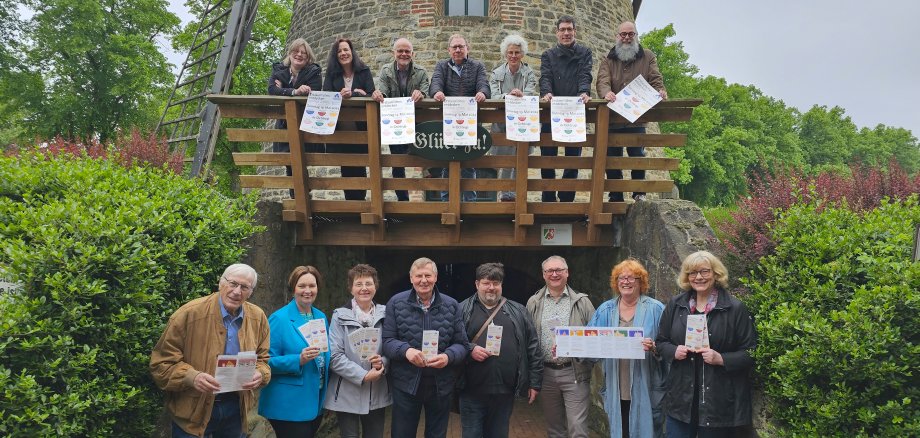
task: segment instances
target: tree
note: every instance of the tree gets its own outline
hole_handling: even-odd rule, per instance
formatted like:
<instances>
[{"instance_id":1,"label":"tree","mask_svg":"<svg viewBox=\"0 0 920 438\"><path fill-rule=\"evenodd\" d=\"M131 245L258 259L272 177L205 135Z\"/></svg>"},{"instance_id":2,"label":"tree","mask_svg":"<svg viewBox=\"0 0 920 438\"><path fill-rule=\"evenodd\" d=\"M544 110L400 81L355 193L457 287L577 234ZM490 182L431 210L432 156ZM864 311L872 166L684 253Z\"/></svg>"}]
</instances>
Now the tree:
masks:
<instances>
[{"instance_id":1,"label":"tree","mask_svg":"<svg viewBox=\"0 0 920 438\"><path fill-rule=\"evenodd\" d=\"M166 1L159 0L13 0L12 10L19 6L30 9L35 14L24 23L22 43L14 48L8 60L11 67L0 72L0 84L6 103L0 110L6 120L16 114L21 115L26 134L48 138L59 135L70 138L93 137L106 141L127 128L152 126L158 115L158 103L172 82L173 77L166 59L157 47L156 38L173 35L180 20L166 9Z\"/></svg>"}]
</instances>

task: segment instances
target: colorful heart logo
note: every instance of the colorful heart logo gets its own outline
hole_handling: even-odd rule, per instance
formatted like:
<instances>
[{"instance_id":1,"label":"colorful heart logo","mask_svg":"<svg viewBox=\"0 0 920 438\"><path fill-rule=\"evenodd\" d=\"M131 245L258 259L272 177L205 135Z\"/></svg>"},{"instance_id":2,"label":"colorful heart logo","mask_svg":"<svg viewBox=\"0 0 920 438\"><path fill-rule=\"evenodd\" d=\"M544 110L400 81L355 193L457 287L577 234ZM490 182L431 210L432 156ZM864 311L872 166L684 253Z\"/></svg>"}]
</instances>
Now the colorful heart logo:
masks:
<instances>
[{"instance_id":1,"label":"colorful heart logo","mask_svg":"<svg viewBox=\"0 0 920 438\"><path fill-rule=\"evenodd\" d=\"M582 123L585 121L584 118L580 117L577 117L575 122Z\"/></svg>"},{"instance_id":2,"label":"colorful heart logo","mask_svg":"<svg viewBox=\"0 0 920 438\"><path fill-rule=\"evenodd\" d=\"M633 107L627 103L625 103L623 104L624 108L629 109Z\"/></svg>"},{"instance_id":3,"label":"colorful heart logo","mask_svg":"<svg viewBox=\"0 0 920 438\"><path fill-rule=\"evenodd\" d=\"M461 137L465 134L462 132L456 132L456 136Z\"/></svg>"},{"instance_id":4,"label":"colorful heart logo","mask_svg":"<svg viewBox=\"0 0 920 438\"><path fill-rule=\"evenodd\" d=\"M326 126L333 127L337 124L334 122L330 122L326 124L328 125Z\"/></svg>"},{"instance_id":5,"label":"colorful heart logo","mask_svg":"<svg viewBox=\"0 0 920 438\"><path fill-rule=\"evenodd\" d=\"M566 135L567 134L570 134L574 131L572 130L567 130L569 129L565 130Z\"/></svg>"},{"instance_id":6,"label":"colorful heart logo","mask_svg":"<svg viewBox=\"0 0 920 438\"><path fill-rule=\"evenodd\" d=\"M335 112L331 112L328 114L332 117L336 117L337 115L337 113Z\"/></svg>"},{"instance_id":7,"label":"colorful heart logo","mask_svg":"<svg viewBox=\"0 0 920 438\"><path fill-rule=\"evenodd\" d=\"M317 122L313 122L317 125L315 126L323 126L324 122L319 121Z\"/></svg>"},{"instance_id":8,"label":"colorful heart logo","mask_svg":"<svg viewBox=\"0 0 920 438\"><path fill-rule=\"evenodd\" d=\"M624 95L625 96L629 96L632 94L627 90L626 89L622 90L622 91Z\"/></svg>"},{"instance_id":9,"label":"colorful heart logo","mask_svg":"<svg viewBox=\"0 0 920 438\"><path fill-rule=\"evenodd\" d=\"M475 137L476 136L476 132L475 132L469 131L471 132L467 132L467 135L471 137Z\"/></svg>"},{"instance_id":10,"label":"colorful heart logo","mask_svg":"<svg viewBox=\"0 0 920 438\"><path fill-rule=\"evenodd\" d=\"M530 121L534 122L538 121L538 116L531 116L529 117Z\"/></svg>"},{"instance_id":11,"label":"colorful heart logo","mask_svg":"<svg viewBox=\"0 0 920 438\"><path fill-rule=\"evenodd\" d=\"M530 131L535 133L539 131L539 129L537 128L530 128Z\"/></svg>"}]
</instances>

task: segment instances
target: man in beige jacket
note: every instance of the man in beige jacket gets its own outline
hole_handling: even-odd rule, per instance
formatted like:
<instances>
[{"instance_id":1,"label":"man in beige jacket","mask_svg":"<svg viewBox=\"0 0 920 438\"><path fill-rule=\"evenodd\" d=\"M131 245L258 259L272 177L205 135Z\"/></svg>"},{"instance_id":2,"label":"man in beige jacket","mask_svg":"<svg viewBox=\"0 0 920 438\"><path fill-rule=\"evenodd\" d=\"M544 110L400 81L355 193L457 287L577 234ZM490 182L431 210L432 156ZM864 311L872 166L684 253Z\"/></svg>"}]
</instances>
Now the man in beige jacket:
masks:
<instances>
[{"instance_id":1,"label":"man in beige jacket","mask_svg":"<svg viewBox=\"0 0 920 438\"><path fill-rule=\"evenodd\" d=\"M267 362L269 357L269 325L263 310L247 301L256 285L257 275L253 268L244 264L235 264L226 268L219 282L219 292L193 300L180 307L172 316L151 355L150 370L154 381L165 393L165 405L173 416L172 437L199 437L203 436L240 438L246 431L246 414L254 403L253 390L269 383L271 375ZM242 351L254 351L257 356L257 364L251 380L242 385L242 391L217 393L221 386L214 376L217 365L217 356L221 354L237 354Z\"/></svg>"}]
</instances>

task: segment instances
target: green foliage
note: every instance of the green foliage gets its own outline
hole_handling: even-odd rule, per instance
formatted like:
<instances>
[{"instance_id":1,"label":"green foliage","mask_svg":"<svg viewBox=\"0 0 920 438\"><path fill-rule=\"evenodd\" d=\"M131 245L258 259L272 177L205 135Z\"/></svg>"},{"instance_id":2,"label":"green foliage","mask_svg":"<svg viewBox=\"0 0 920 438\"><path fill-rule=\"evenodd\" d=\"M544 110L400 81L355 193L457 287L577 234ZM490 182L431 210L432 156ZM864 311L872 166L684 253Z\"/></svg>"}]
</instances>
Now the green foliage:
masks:
<instances>
[{"instance_id":1,"label":"green foliage","mask_svg":"<svg viewBox=\"0 0 920 438\"><path fill-rule=\"evenodd\" d=\"M746 283L751 292L746 301L755 316L760 337L755 356L771 414L785 431L784 436L875 436L896 437L920 435L920 387L917 383L920 352L920 264L911 261L914 226L920 222L920 207L917 194L903 201L885 202L862 216L846 207L819 207L818 203L794 206L783 213L772 229L777 244L774 253L763 258Z\"/></svg>"},{"instance_id":2,"label":"green foliage","mask_svg":"<svg viewBox=\"0 0 920 438\"><path fill-rule=\"evenodd\" d=\"M173 78L166 59L157 46L156 39L173 34L179 23L178 17L166 10L166 3L159 0L113 0L104 2L96 0L16 0L6 7L14 9L21 4L35 13L23 26L22 35L24 41L9 51L9 68L0 68L0 88L6 100L0 120L11 120L18 115L27 135L48 138L60 135L70 138L99 138L104 141L116 135L119 130L136 126L147 127L155 123L157 103L172 83Z\"/></svg>"},{"instance_id":3,"label":"green foliage","mask_svg":"<svg viewBox=\"0 0 920 438\"><path fill-rule=\"evenodd\" d=\"M148 372L149 354L171 313L184 301L211 291L222 269L242 256L241 241L253 233L254 197L228 200L196 180L188 180L167 171L146 166L127 169L108 159L75 158L64 155L54 158L27 153L18 157L0 157L0 262L9 276L24 285L24 291L0 298L0 435L15 437L54 436L70 437L149 436L161 411L160 393L151 382Z\"/></svg>"}]
</instances>

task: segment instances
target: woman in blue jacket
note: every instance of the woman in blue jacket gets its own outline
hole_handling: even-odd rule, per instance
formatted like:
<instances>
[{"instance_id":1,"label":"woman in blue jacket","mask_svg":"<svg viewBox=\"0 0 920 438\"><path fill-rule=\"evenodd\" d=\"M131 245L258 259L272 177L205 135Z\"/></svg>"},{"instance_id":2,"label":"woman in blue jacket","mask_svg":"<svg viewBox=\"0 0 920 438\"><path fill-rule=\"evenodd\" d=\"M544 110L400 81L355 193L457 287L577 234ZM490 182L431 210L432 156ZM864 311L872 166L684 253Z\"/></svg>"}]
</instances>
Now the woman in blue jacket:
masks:
<instances>
[{"instance_id":1,"label":"woman in blue jacket","mask_svg":"<svg viewBox=\"0 0 920 438\"><path fill-rule=\"evenodd\" d=\"M319 346L309 346L298 328L314 319L323 320L324 329L328 331L328 322L324 314L313 306L322 278L314 266L297 266L289 276L289 285L294 297L289 304L275 312L268 318L271 332L269 365L272 371L272 381L262 390L259 402L259 414L269 420L278 438L294 437L313 438L322 421L322 410L328 382L328 373L330 358L328 341L322 353Z\"/></svg>"},{"instance_id":2,"label":"woman in blue jacket","mask_svg":"<svg viewBox=\"0 0 920 438\"><path fill-rule=\"evenodd\" d=\"M612 268L610 283L614 298L603 303L596 311L589 326L606 327L642 327L644 338L642 342L645 353L645 359L603 359L601 363L605 378L601 396L609 419L610 438L655 438L663 436L664 421L660 406L663 395L663 380L662 361L656 350L653 339L657 336L660 319L664 308L662 303L646 295L649 288L649 278L647 270L636 259L627 259Z\"/></svg>"}]
</instances>

